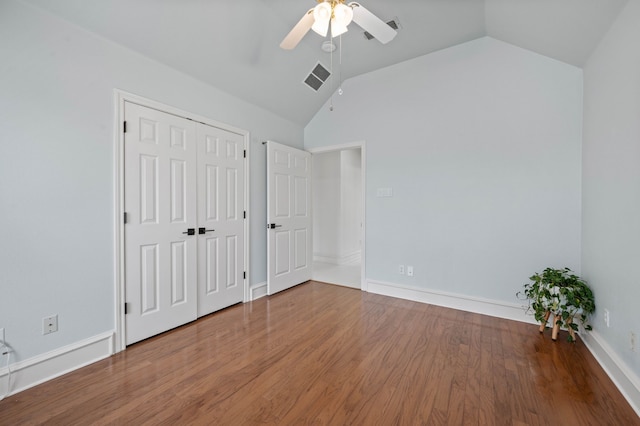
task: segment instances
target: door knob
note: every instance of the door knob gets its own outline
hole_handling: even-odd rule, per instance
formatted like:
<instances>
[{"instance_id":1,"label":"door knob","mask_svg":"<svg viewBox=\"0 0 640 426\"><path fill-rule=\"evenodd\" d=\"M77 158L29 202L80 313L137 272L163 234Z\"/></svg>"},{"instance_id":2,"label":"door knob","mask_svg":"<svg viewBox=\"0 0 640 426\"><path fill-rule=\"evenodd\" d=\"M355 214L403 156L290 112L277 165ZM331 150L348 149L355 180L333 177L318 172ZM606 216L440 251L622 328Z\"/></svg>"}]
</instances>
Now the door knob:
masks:
<instances>
[{"instance_id":1,"label":"door knob","mask_svg":"<svg viewBox=\"0 0 640 426\"><path fill-rule=\"evenodd\" d=\"M212 232L216 230L212 229L206 229L202 227L200 227L199 230L199 234L205 234L207 232Z\"/></svg>"},{"instance_id":2,"label":"door knob","mask_svg":"<svg viewBox=\"0 0 640 426\"><path fill-rule=\"evenodd\" d=\"M269 229L274 229L280 227L282 227L282 225L277 225L274 223L270 224L268 226Z\"/></svg>"},{"instance_id":3,"label":"door knob","mask_svg":"<svg viewBox=\"0 0 640 426\"><path fill-rule=\"evenodd\" d=\"M195 228L188 228L186 232L182 232L182 234L193 235L195 235Z\"/></svg>"}]
</instances>

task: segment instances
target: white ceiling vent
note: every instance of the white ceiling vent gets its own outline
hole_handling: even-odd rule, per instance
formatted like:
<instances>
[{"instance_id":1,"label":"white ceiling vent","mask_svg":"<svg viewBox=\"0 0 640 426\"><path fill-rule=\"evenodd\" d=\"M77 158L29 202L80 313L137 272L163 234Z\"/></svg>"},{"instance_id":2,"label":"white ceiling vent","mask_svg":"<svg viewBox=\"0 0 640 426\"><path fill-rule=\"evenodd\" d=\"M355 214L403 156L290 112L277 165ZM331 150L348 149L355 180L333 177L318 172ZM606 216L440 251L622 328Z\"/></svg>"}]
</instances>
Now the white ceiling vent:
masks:
<instances>
[{"instance_id":1,"label":"white ceiling vent","mask_svg":"<svg viewBox=\"0 0 640 426\"><path fill-rule=\"evenodd\" d=\"M393 29L397 31L400 27L399 22L397 18L395 18L385 23ZM375 38L375 37L368 32L364 30L364 35L367 40L371 40Z\"/></svg>"},{"instance_id":2,"label":"white ceiling vent","mask_svg":"<svg viewBox=\"0 0 640 426\"><path fill-rule=\"evenodd\" d=\"M319 89L326 81L331 74L324 66L319 63L317 64L303 82L312 89L317 92Z\"/></svg>"}]
</instances>

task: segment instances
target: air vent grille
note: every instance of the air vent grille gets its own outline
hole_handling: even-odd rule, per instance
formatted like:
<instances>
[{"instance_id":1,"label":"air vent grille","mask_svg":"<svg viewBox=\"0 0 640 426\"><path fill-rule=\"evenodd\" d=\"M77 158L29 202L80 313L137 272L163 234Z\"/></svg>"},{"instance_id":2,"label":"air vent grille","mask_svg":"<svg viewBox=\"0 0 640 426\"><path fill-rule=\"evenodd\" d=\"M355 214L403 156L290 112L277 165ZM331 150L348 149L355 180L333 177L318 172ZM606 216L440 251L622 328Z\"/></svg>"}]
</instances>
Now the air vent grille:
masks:
<instances>
[{"instance_id":1,"label":"air vent grille","mask_svg":"<svg viewBox=\"0 0 640 426\"><path fill-rule=\"evenodd\" d=\"M398 22L397 18L394 18L394 19L387 22L387 26L388 25L395 30L397 30L400 28ZM367 40L371 40L375 38L375 37L368 32L366 31L364 31L364 35Z\"/></svg>"},{"instance_id":2,"label":"air vent grille","mask_svg":"<svg viewBox=\"0 0 640 426\"><path fill-rule=\"evenodd\" d=\"M317 92L323 84L324 84L331 74L329 70L325 67L319 63L317 64L310 73L303 81L306 85L312 89Z\"/></svg>"}]
</instances>

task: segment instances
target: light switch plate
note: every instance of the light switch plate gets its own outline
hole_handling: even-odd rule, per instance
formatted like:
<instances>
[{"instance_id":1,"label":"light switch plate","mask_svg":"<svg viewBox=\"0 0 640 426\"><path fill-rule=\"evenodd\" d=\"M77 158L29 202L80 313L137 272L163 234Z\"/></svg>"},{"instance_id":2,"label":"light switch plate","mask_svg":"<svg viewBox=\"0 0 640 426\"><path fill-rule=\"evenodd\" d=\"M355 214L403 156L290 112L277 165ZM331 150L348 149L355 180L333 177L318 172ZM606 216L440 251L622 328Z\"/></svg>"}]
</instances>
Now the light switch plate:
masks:
<instances>
[{"instance_id":1,"label":"light switch plate","mask_svg":"<svg viewBox=\"0 0 640 426\"><path fill-rule=\"evenodd\" d=\"M393 195L393 189L391 188L377 188L376 193L376 197L392 197Z\"/></svg>"}]
</instances>

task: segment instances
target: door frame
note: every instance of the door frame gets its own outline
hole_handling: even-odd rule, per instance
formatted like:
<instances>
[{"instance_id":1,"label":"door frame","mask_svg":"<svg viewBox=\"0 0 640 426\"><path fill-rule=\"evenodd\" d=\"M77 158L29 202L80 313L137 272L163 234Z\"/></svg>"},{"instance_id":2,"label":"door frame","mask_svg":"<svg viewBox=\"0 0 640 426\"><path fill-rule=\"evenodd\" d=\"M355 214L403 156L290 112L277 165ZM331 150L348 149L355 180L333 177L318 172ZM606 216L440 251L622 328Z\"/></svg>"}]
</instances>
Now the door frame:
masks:
<instances>
[{"instance_id":1,"label":"door frame","mask_svg":"<svg viewBox=\"0 0 640 426\"><path fill-rule=\"evenodd\" d=\"M361 148L361 179L362 189L361 193L362 213L361 222L362 226L361 233L361 262L360 287L362 291L368 291L367 280L365 275L366 269L366 185L366 142L365 140L348 143L311 148L306 150L312 154L312 159L314 154L341 151L351 149Z\"/></svg>"},{"instance_id":2,"label":"door frame","mask_svg":"<svg viewBox=\"0 0 640 426\"><path fill-rule=\"evenodd\" d=\"M125 101L195 121L241 135L244 140L246 154L244 178L244 209L247 213L244 222L244 268L246 272L246 276L243 281L243 302L249 301L250 263L249 237L250 229L250 190L249 186L250 178L250 132L212 119L118 89L114 89L114 168L113 172L114 212L114 305L115 330L113 353L120 352L126 348L126 333L124 308L125 298L125 265L124 228L123 224L124 212L124 136L123 127Z\"/></svg>"}]
</instances>

